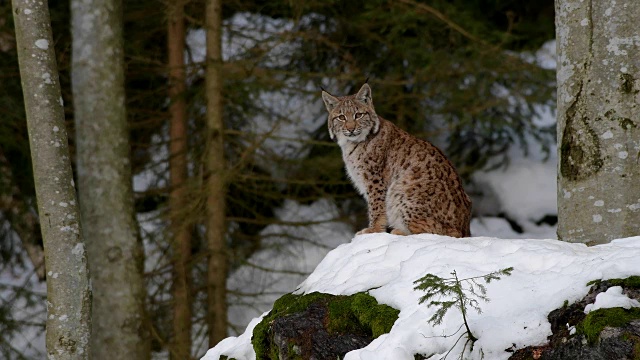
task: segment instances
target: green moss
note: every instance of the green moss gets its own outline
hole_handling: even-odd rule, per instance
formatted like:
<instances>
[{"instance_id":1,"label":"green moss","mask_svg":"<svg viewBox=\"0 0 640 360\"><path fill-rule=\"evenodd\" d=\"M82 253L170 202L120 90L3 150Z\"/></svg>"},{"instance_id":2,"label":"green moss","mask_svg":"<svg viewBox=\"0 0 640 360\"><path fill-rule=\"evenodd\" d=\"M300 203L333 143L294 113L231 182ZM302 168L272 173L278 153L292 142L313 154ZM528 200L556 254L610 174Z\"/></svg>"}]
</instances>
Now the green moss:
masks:
<instances>
[{"instance_id":1,"label":"green moss","mask_svg":"<svg viewBox=\"0 0 640 360\"><path fill-rule=\"evenodd\" d=\"M379 305L373 296L363 293L358 293L353 295L352 309L362 324L370 328L374 339L383 334L390 332L393 325L398 318L399 312L400 311L386 305Z\"/></svg>"},{"instance_id":2,"label":"green moss","mask_svg":"<svg viewBox=\"0 0 640 360\"><path fill-rule=\"evenodd\" d=\"M365 293L359 293L349 296L337 296L315 292L304 295L285 294L275 302L273 308L254 329L252 339L252 344L258 360L271 359L278 359L277 349L273 344L270 332L270 325L277 318L304 311L312 304L318 302L324 302L328 308L327 331L337 334L350 333L359 333L370 334L374 339L383 334L388 333L398 317L399 311L386 305L378 304L375 298ZM288 352L295 357L296 351L291 347Z\"/></svg>"},{"instance_id":3,"label":"green moss","mask_svg":"<svg viewBox=\"0 0 640 360\"><path fill-rule=\"evenodd\" d=\"M611 279L605 280L612 286L620 286L624 288L629 288L640 289L640 276L632 276L622 279ZM598 280L593 280L587 283L587 286L595 285L599 285L602 281L601 279L596 279Z\"/></svg>"},{"instance_id":4,"label":"green moss","mask_svg":"<svg viewBox=\"0 0 640 360\"><path fill-rule=\"evenodd\" d=\"M624 308L612 308L600 309L590 312L581 323L576 326L577 332L584 335L590 344L594 344L597 340L602 330L606 327L621 327L636 319L640 319L640 308L622 309Z\"/></svg>"},{"instance_id":5,"label":"green moss","mask_svg":"<svg viewBox=\"0 0 640 360\"><path fill-rule=\"evenodd\" d=\"M623 279L614 279L606 280L613 286L620 286L624 288L631 288L640 289L640 276L630 276L630 277Z\"/></svg>"},{"instance_id":6,"label":"green moss","mask_svg":"<svg viewBox=\"0 0 640 360\"><path fill-rule=\"evenodd\" d=\"M329 321L327 324L327 330L331 333L336 333L340 334L345 333L371 333L365 324L361 323L352 308L352 303L353 301L352 296L350 297L337 296L328 303L329 315Z\"/></svg>"}]
</instances>

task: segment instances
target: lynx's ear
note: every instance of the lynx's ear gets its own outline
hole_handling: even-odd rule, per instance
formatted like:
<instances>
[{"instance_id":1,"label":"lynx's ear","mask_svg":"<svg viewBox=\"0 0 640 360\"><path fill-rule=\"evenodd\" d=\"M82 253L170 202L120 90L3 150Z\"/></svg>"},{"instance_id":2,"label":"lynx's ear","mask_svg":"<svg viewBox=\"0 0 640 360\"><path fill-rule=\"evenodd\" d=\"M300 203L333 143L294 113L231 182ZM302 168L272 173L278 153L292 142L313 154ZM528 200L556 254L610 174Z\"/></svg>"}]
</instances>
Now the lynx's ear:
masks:
<instances>
[{"instance_id":1,"label":"lynx's ear","mask_svg":"<svg viewBox=\"0 0 640 360\"><path fill-rule=\"evenodd\" d=\"M372 100L371 89L370 87L366 82L357 93L355 98L359 101L371 107L373 107Z\"/></svg>"},{"instance_id":2,"label":"lynx's ear","mask_svg":"<svg viewBox=\"0 0 640 360\"><path fill-rule=\"evenodd\" d=\"M374 108L372 101L371 89L369 85L365 83L358 92L354 98L359 101L368 106L369 106L372 111L369 114L374 123L373 130L372 132L374 135L378 133L380 126L380 120L377 115Z\"/></svg>"},{"instance_id":3,"label":"lynx's ear","mask_svg":"<svg viewBox=\"0 0 640 360\"><path fill-rule=\"evenodd\" d=\"M322 98L327 109L329 113L330 112L337 106L339 102L338 98L335 97L323 90L322 93Z\"/></svg>"}]
</instances>

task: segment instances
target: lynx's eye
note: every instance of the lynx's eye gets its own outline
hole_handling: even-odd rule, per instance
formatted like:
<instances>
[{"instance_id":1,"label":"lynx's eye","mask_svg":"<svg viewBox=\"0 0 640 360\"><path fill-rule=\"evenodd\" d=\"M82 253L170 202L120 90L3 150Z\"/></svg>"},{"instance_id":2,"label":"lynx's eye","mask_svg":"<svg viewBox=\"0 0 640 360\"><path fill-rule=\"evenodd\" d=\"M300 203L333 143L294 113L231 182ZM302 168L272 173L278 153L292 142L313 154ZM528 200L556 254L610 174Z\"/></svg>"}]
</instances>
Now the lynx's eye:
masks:
<instances>
[{"instance_id":1,"label":"lynx's eye","mask_svg":"<svg viewBox=\"0 0 640 360\"><path fill-rule=\"evenodd\" d=\"M364 114L365 113L356 113L355 115L355 119L361 118Z\"/></svg>"},{"instance_id":2,"label":"lynx's eye","mask_svg":"<svg viewBox=\"0 0 640 360\"><path fill-rule=\"evenodd\" d=\"M343 115L341 115L335 118L334 119L334 120L338 120L338 121L342 122L346 121L346 117Z\"/></svg>"}]
</instances>

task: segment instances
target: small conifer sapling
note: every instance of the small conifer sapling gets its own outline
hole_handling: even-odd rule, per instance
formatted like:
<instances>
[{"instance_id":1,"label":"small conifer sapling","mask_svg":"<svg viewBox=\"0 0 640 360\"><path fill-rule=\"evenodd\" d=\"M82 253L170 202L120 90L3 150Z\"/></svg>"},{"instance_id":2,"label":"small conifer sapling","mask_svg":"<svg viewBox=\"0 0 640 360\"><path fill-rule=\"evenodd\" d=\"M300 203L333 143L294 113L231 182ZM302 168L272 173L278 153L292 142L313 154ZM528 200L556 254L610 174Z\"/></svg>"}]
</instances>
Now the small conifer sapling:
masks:
<instances>
[{"instance_id":1,"label":"small conifer sapling","mask_svg":"<svg viewBox=\"0 0 640 360\"><path fill-rule=\"evenodd\" d=\"M452 277L446 278L439 277L430 273L419 279L413 283L417 285L413 289L424 291L426 294L421 297L419 301L420 305L426 302L428 307L435 306L436 310L435 314L427 321L435 326L441 324L446 313L453 307L458 309L462 315L463 325L466 330L456 341L447 354L447 356L463 336L467 337L461 356L465 351L468 344L470 343L470 349L473 350L473 344L477 339L470 330L467 318L468 310L472 309L481 315L480 300L488 303L487 291L484 283L488 284L494 280L499 280L504 276L510 276L514 267L510 267L479 276L460 279L454 269L451 273ZM436 297L446 300L436 300Z\"/></svg>"}]
</instances>

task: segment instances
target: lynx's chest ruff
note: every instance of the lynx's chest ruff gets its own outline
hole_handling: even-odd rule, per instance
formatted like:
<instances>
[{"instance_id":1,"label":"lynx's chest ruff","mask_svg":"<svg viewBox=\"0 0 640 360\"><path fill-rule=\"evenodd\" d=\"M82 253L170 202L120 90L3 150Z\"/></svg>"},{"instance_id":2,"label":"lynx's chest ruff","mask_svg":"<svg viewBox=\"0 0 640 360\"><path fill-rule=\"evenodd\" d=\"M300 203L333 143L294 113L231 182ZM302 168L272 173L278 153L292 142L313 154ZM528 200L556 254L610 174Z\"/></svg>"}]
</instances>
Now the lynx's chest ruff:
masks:
<instances>
[{"instance_id":1,"label":"lynx's chest ruff","mask_svg":"<svg viewBox=\"0 0 640 360\"><path fill-rule=\"evenodd\" d=\"M364 145L360 144L352 144L354 145L342 147L343 159L345 164L345 168L348 176L360 194L365 197L365 201L368 197L366 183L369 177L367 173L371 170L365 168L363 163L359 160L365 155L357 148Z\"/></svg>"}]
</instances>

